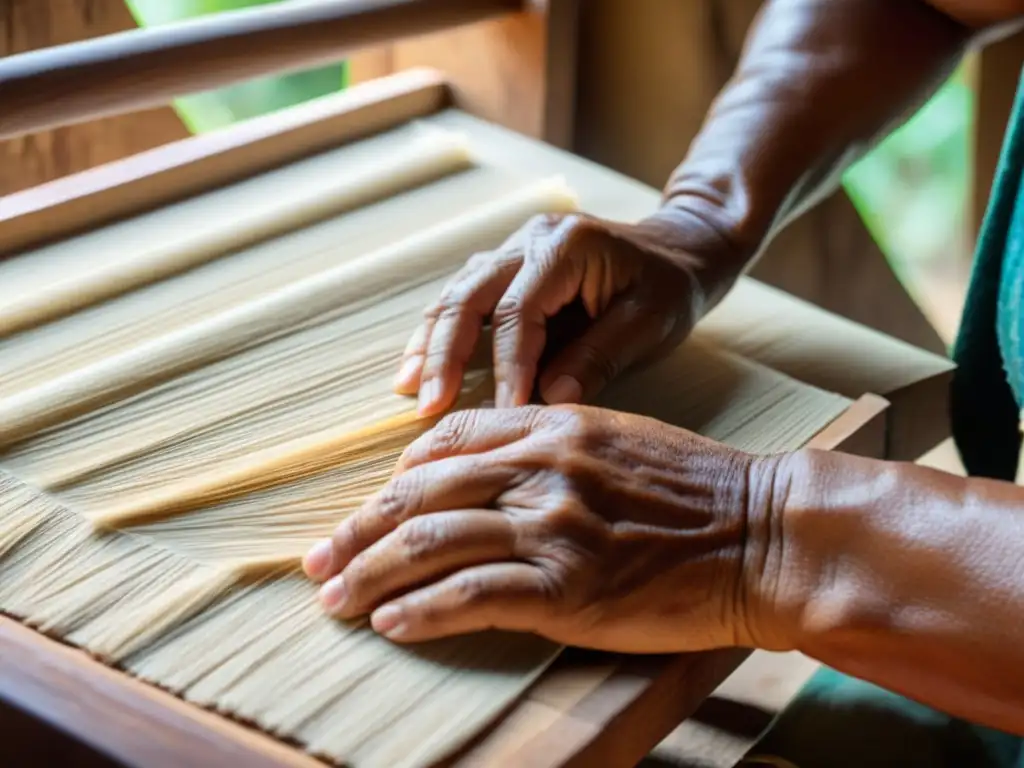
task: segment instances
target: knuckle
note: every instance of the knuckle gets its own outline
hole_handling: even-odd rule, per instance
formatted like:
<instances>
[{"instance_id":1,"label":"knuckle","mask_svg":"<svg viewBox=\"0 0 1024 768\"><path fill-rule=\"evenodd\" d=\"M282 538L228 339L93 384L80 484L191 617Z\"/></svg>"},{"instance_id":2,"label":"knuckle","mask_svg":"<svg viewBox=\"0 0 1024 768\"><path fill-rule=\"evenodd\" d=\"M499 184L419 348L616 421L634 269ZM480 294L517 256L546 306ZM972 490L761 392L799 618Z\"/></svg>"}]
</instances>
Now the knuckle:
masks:
<instances>
[{"instance_id":1,"label":"knuckle","mask_svg":"<svg viewBox=\"0 0 1024 768\"><path fill-rule=\"evenodd\" d=\"M507 294L500 299L495 308L493 315L493 323L499 328L515 321L525 313L525 305L522 297L517 294Z\"/></svg>"},{"instance_id":2,"label":"knuckle","mask_svg":"<svg viewBox=\"0 0 1024 768\"><path fill-rule=\"evenodd\" d=\"M467 436L472 433L476 418L475 413L471 411L459 411L446 415L430 432L428 448L431 455L452 455L458 453L466 441Z\"/></svg>"},{"instance_id":3,"label":"knuckle","mask_svg":"<svg viewBox=\"0 0 1024 768\"><path fill-rule=\"evenodd\" d=\"M455 587L458 605L471 608L477 606L486 601L491 593L485 580L474 574L464 574L457 580Z\"/></svg>"},{"instance_id":4,"label":"knuckle","mask_svg":"<svg viewBox=\"0 0 1024 768\"><path fill-rule=\"evenodd\" d=\"M378 494L376 502L377 513L382 520L395 526L408 516L411 511L417 507L419 498L421 493L415 470L390 481Z\"/></svg>"},{"instance_id":5,"label":"knuckle","mask_svg":"<svg viewBox=\"0 0 1024 768\"><path fill-rule=\"evenodd\" d=\"M535 585L536 596L542 604L557 606L566 602L567 590L565 584L565 575L561 572L565 569L552 562L543 567L539 568L539 576L536 580Z\"/></svg>"},{"instance_id":6,"label":"knuckle","mask_svg":"<svg viewBox=\"0 0 1024 768\"><path fill-rule=\"evenodd\" d=\"M428 517L410 520L402 524L398 530L400 543L404 551L405 559L410 562L419 562L436 553L444 544L447 539L447 532L444 524L439 521Z\"/></svg>"},{"instance_id":7,"label":"knuckle","mask_svg":"<svg viewBox=\"0 0 1024 768\"><path fill-rule=\"evenodd\" d=\"M441 296L436 313L437 320L452 319L458 319L470 306L474 297L478 291L477 286L465 281L459 281L450 284L446 287Z\"/></svg>"},{"instance_id":8,"label":"knuckle","mask_svg":"<svg viewBox=\"0 0 1024 768\"><path fill-rule=\"evenodd\" d=\"M543 416L545 432L564 441L563 448L559 455L572 456L571 450L563 450L566 448L585 451L592 446L604 440L606 430L601 420L595 417L595 410L591 407L574 404L566 404L547 407Z\"/></svg>"},{"instance_id":9,"label":"knuckle","mask_svg":"<svg viewBox=\"0 0 1024 768\"><path fill-rule=\"evenodd\" d=\"M560 502L552 505L546 510L543 519L543 525L547 540L554 544L561 542L571 541L578 537L582 528L579 514L570 500L563 498Z\"/></svg>"}]
</instances>

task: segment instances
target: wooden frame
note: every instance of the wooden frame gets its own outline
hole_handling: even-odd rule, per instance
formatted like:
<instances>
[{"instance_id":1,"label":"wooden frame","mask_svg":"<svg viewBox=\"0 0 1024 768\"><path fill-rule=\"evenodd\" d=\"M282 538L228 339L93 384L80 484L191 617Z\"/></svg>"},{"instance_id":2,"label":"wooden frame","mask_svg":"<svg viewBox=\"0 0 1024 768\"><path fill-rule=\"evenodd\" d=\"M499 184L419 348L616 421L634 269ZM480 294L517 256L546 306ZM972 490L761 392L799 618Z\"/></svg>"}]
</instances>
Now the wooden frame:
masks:
<instances>
[{"instance_id":1,"label":"wooden frame","mask_svg":"<svg viewBox=\"0 0 1024 768\"><path fill-rule=\"evenodd\" d=\"M353 83L420 66L440 67L448 75L448 96L461 110L567 149L574 131L576 40L579 0L418 0L396 4L393 0L348 0L223 14L180 31L119 34L118 51L137 60L129 67L111 54L79 45L56 49L48 47L94 36L128 32L135 24L120 0L32 0L32 7L18 5L0 17L0 55L0 103L0 196L187 137L187 130L168 106L138 111L147 105L168 103L170 97L253 76L347 58ZM81 80L88 88L75 88L47 71L55 60L70 61L76 56L97 73ZM17 23L34 23L35 39L13 42L6 52L2 40L19 41ZM111 111L126 112L132 112L54 128L53 123ZM153 71L171 64L178 74L161 76L153 93ZM33 134L1 140L5 134L22 133L31 127ZM141 66L152 70L148 79L137 74ZM217 45L196 46L198 40L216 40ZM210 60L195 62L194 48ZM261 56L248 54L258 44ZM82 49L101 52L84 56Z\"/></svg>"},{"instance_id":2,"label":"wooden frame","mask_svg":"<svg viewBox=\"0 0 1024 768\"><path fill-rule=\"evenodd\" d=\"M351 91L212 135L192 138L0 200L0 252L24 248L49 238L63 236L108 219L127 216L291 161L317 151L424 116L439 125L472 133L474 149L487 159L502 157L524 171L561 172L575 189L586 190L586 208L597 215L631 219L642 215L658 202L658 191L510 131L491 126L455 110L443 110L444 77L433 71L413 71L369 83ZM748 654L742 650L681 656L630 658L569 652L490 730L451 762L455 765L495 764L621 767L634 764L724 680ZM183 702L0 617L0 697L125 765L157 768L191 764L239 764L268 766L314 766L317 762L265 736ZM914 414L870 392L900 391L915 403L949 372L949 363L800 303L810 322L829 325L825 338L845 355L844 365L870 364L878 353L900 361L865 375L850 375L847 390L862 389L852 406L814 439L813 445L877 457L892 456L894 425ZM783 351L767 361L754 342L745 350L740 340L735 350L812 384L836 378L835 358L800 360ZM745 280L746 303L759 297L791 301ZM928 395L927 421L944 408L942 397ZM725 316L703 332L716 334L729 327L728 302L724 303ZM779 330L792 339L792 329Z\"/></svg>"}]
</instances>

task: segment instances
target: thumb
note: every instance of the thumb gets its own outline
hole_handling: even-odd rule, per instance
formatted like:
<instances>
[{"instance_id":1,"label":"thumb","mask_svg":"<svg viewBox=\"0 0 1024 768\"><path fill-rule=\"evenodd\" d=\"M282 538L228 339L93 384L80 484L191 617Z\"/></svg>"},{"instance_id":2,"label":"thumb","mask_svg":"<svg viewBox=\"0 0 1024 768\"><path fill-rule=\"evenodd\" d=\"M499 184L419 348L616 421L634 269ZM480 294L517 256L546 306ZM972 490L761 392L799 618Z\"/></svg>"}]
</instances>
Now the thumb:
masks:
<instances>
[{"instance_id":1,"label":"thumb","mask_svg":"<svg viewBox=\"0 0 1024 768\"><path fill-rule=\"evenodd\" d=\"M635 292L629 292L616 298L604 313L575 341L565 347L544 370L539 382L541 395L548 404L580 403L595 396L611 381L625 370L662 346L673 333L676 318L673 313L653 308Z\"/></svg>"}]
</instances>

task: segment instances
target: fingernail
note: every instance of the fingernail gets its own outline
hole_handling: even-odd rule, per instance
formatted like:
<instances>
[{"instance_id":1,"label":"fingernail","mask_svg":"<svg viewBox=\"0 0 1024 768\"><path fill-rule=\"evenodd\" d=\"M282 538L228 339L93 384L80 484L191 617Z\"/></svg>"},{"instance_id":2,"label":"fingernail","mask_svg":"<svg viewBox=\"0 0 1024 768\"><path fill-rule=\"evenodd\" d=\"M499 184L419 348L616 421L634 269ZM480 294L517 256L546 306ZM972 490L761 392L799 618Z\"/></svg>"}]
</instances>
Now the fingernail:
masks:
<instances>
[{"instance_id":1,"label":"fingernail","mask_svg":"<svg viewBox=\"0 0 1024 768\"><path fill-rule=\"evenodd\" d=\"M578 403L582 396L582 385L574 378L567 375L560 375L544 392L544 399L549 404Z\"/></svg>"},{"instance_id":2,"label":"fingernail","mask_svg":"<svg viewBox=\"0 0 1024 768\"><path fill-rule=\"evenodd\" d=\"M322 603L328 612L335 613L342 609L347 598L347 591L345 586L343 577L339 574L327 582L321 587L319 595Z\"/></svg>"},{"instance_id":3,"label":"fingernail","mask_svg":"<svg viewBox=\"0 0 1024 768\"><path fill-rule=\"evenodd\" d=\"M406 359L402 364L394 380L394 388L404 394L406 393L410 394L414 393L416 386L416 378L421 364L421 360L419 356L413 356Z\"/></svg>"},{"instance_id":4,"label":"fingernail","mask_svg":"<svg viewBox=\"0 0 1024 768\"><path fill-rule=\"evenodd\" d=\"M382 607L372 614L371 619L371 625L376 632L387 637L398 637L405 629L405 625L403 622L403 614L400 607L393 605L387 605Z\"/></svg>"},{"instance_id":5,"label":"fingernail","mask_svg":"<svg viewBox=\"0 0 1024 768\"><path fill-rule=\"evenodd\" d=\"M418 408L421 415L428 415L429 411L434 407L441 394L441 383L438 379L433 379L421 384L419 393Z\"/></svg>"},{"instance_id":6,"label":"fingernail","mask_svg":"<svg viewBox=\"0 0 1024 768\"><path fill-rule=\"evenodd\" d=\"M308 552L303 561L303 566L306 573L310 578L317 579L323 579L327 577L331 569L333 558L333 546L331 540L325 540L314 545Z\"/></svg>"}]
</instances>

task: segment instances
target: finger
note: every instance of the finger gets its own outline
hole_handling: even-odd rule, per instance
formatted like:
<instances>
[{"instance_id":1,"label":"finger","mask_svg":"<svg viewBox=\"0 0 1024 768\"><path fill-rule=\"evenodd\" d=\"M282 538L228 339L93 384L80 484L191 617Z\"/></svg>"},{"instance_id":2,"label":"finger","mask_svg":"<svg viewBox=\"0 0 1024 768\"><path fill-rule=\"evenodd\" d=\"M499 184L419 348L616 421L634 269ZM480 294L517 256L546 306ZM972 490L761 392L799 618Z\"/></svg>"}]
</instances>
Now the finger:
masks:
<instances>
[{"instance_id":1,"label":"finger","mask_svg":"<svg viewBox=\"0 0 1024 768\"><path fill-rule=\"evenodd\" d=\"M603 315L576 341L568 345L547 367L541 375L540 386L542 396L547 404L579 403L596 395L612 380L663 342L673 330L673 317L663 310L650 310L643 299L636 294L624 294L613 301Z\"/></svg>"},{"instance_id":2,"label":"finger","mask_svg":"<svg viewBox=\"0 0 1024 768\"><path fill-rule=\"evenodd\" d=\"M419 411L422 416L433 416L450 408L458 396L466 364L473 354L486 318L491 315L502 295L511 283L521 262L514 252L501 256L496 254L484 261L484 266L466 274L463 278L452 282L446 290L435 312L435 321L424 350L424 361L421 369Z\"/></svg>"},{"instance_id":3,"label":"finger","mask_svg":"<svg viewBox=\"0 0 1024 768\"><path fill-rule=\"evenodd\" d=\"M317 581L328 579L343 570L355 557L412 518L438 511L487 508L504 492L519 470L498 461L484 461L475 456L455 457L421 466L394 478L378 493L368 499L361 509L340 523L329 541L320 543L310 550L303 563L307 575Z\"/></svg>"},{"instance_id":4,"label":"finger","mask_svg":"<svg viewBox=\"0 0 1024 768\"><path fill-rule=\"evenodd\" d=\"M421 374L425 358L427 341L433 324L433 319L426 319L415 329L403 353L402 361L393 386L396 393L404 395L412 395L418 392L420 385Z\"/></svg>"},{"instance_id":5,"label":"finger","mask_svg":"<svg viewBox=\"0 0 1024 768\"><path fill-rule=\"evenodd\" d=\"M371 616L371 624L374 630L396 642L419 642L492 629L539 632L555 607L552 603L546 577L538 567L521 563L493 563L461 570L440 581L391 601L374 611Z\"/></svg>"},{"instance_id":6,"label":"finger","mask_svg":"<svg viewBox=\"0 0 1024 768\"><path fill-rule=\"evenodd\" d=\"M392 533L381 539L357 556L337 575L323 585L320 592L321 601L328 612L340 618L350 618L368 613L389 598L424 583L440 579L457 570L496 561L506 561L514 557L516 536L511 519L499 512L486 510L433 513L405 521Z\"/></svg>"},{"instance_id":7,"label":"finger","mask_svg":"<svg viewBox=\"0 0 1024 768\"><path fill-rule=\"evenodd\" d=\"M566 240L561 232L551 237L539 239L530 244L532 251L499 303L493 315L494 337L494 365L496 389L495 403L500 409L524 405L529 401L537 371L537 366L547 341L547 320L576 298L579 292L582 273L580 265L562 254Z\"/></svg>"},{"instance_id":8,"label":"finger","mask_svg":"<svg viewBox=\"0 0 1024 768\"><path fill-rule=\"evenodd\" d=\"M435 426L415 439L404 451L396 465L395 476L421 465L456 456L477 454L501 448L524 439L540 428L544 411L536 406L511 410L464 410L447 415Z\"/></svg>"}]
</instances>

